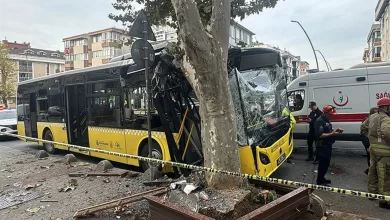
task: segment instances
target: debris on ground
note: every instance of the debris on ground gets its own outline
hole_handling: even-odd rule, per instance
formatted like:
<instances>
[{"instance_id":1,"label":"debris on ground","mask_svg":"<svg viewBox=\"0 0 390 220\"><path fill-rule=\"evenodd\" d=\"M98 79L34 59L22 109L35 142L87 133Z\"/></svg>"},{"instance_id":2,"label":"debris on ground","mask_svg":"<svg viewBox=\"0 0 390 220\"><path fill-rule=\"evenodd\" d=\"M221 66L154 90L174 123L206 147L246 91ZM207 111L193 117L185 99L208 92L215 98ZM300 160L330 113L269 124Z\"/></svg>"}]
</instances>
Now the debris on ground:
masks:
<instances>
[{"instance_id":1,"label":"debris on ground","mask_svg":"<svg viewBox=\"0 0 390 220\"><path fill-rule=\"evenodd\" d=\"M103 160L101 161L96 165L95 170L97 171L101 171L103 172L114 168L114 167L110 161L107 160Z\"/></svg>"},{"instance_id":2,"label":"debris on ground","mask_svg":"<svg viewBox=\"0 0 390 220\"><path fill-rule=\"evenodd\" d=\"M337 174L341 174L345 172L340 168L336 167L332 167L334 168L331 168L331 173L332 175Z\"/></svg>"},{"instance_id":3,"label":"debris on ground","mask_svg":"<svg viewBox=\"0 0 390 220\"><path fill-rule=\"evenodd\" d=\"M40 202L58 202L58 200L40 200Z\"/></svg>"},{"instance_id":4,"label":"debris on ground","mask_svg":"<svg viewBox=\"0 0 390 220\"><path fill-rule=\"evenodd\" d=\"M48 158L49 156L49 155L46 151L42 150L40 150L36 152L35 157L35 158L39 159Z\"/></svg>"},{"instance_id":5,"label":"debris on ground","mask_svg":"<svg viewBox=\"0 0 390 220\"><path fill-rule=\"evenodd\" d=\"M69 164L73 162L77 162L77 158L72 154L66 154L61 160L61 162L65 164Z\"/></svg>"},{"instance_id":6,"label":"debris on ground","mask_svg":"<svg viewBox=\"0 0 390 220\"><path fill-rule=\"evenodd\" d=\"M114 173L69 173L68 176L71 177L89 177L96 176L94 177L101 176L116 176L125 177L127 176L129 172L127 171L122 171L124 172ZM92 178L91 180L93 180Z\"/></svg>"},{"instance_id":7,"label":"debris on ground","mask_svg":"<svg viewBox=\"0 0 390 220\"><path fill-rule=\"evenodd\" d=\"M66 192L74 190L76 187L74 186L66 186L61 188L57 191L60 192Z\"/></svg>"},{"instance_id":8,"label":"debris on ground","mask_svg":"<svg viewBox=\"0 0 390 220\"><path fill-rule=\"evenodd\" d=\"M67 182L71 185L69 186L78 186L78 183L76 179L71 179Z\"/></svg>"},{"instance_id":9,"label":"debris on ground","mask_svg":"<svg viewBox=\"0 0 390 220\"><path fill-rule=\"evenodd\" d=\"M29 184L25 187L26 190L30 190L31 189L36 188L42 185L41 183L37 183L33 185Z\"/></svg>"},{"instance_id":10,"label":"debris on ground","mask_svg":"<svg viewBox=\"0 0 390 220\"><path fill-rule=\"evenodd\" d=\"M42 208L36 207L32 208L27 208L29 209L25 210L31 213L36 213Z\"/></svg>"}]
</instances>

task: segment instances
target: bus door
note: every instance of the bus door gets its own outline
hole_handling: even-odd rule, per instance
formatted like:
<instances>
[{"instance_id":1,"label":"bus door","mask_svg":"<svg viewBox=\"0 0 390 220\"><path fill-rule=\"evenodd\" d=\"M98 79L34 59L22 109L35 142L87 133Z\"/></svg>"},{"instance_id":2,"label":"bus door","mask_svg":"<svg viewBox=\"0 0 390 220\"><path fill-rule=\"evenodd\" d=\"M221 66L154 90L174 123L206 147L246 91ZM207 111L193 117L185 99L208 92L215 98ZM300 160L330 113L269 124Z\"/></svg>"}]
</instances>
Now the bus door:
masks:
<instances>
[{"instance_id":1,"label":"bus door","mask_svg":"<svg viewBox=\"0 0 390 220\"><path fill-rule=\"evenodd\" d=\"M85 89L85 85L72 85L66 87L66 99L67 119L66 124L68 134L69 142L70 143L84 146L88 146L88 140L87 117L86 100Z\"/></svg>"},{"instance_id":2,"label":"bus door","mask_svg":"<svg viewBox=\"0 0 390 220\"><path fill-rule=\"evenodd\" d=\"M36 94L34 93L29 93L31 94L27 94L29 102L29 104L25 105L24 106L24 118L25 132L26 136L31 137L37 138L37 111Z\"/></svg>"}]
</instances>

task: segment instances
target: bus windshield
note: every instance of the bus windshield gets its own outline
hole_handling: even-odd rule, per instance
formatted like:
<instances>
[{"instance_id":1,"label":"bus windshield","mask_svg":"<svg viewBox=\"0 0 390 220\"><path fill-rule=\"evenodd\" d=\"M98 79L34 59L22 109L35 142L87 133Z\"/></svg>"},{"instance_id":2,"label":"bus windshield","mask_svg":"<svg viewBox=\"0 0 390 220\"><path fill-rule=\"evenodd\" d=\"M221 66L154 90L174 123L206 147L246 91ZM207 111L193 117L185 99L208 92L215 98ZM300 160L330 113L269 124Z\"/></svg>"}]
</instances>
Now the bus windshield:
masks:
<instances>
[{"instance_id":1,"label":"bus windshield","mask_svg":"<svg viewBox=\"0 0 390 220\"><path fill-rule=\"evenodd\" d=\"M249 70L240 72L235 69L229 74L230 86L234 105L236 111L238 140L240 145L253 144L263 139L264 135L268 134L270 126L286 118L286 116L282 116L282 111L287 105L287 99L283 95L286 91L286 85L283 72L281 68L277 66L274 67L262 68L254 70Z\"/></svg>"}]
</instances>

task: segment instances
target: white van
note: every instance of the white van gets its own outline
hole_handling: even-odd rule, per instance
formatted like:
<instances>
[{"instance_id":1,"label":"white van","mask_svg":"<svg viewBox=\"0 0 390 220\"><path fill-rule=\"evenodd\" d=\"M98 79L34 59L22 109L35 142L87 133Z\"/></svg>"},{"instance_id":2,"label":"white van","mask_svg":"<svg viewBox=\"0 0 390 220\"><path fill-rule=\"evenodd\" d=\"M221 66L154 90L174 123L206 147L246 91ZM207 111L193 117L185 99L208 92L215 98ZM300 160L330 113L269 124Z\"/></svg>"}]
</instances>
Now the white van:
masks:
<instances>
[{"instance_id":1,"label":"white van","mask_svg":"<svg viewBox=\"0 0 390 220\"><path fill-rule=\"evenodd\" d=\"M347 70L326 72L314 73L299 77L290 83L287 88L290 108L297 123L294 130L294 138L301 139L305 139L308 132L308 116L310 112L309 105L309 101L315 101L320 109L325 105L329 104L335 106L338 114L332 121L335 128L339 127L345 130L343 134L337 137L341 140L359 140L361 122L368 116L370 108L375 107L379 98L386 97L390 97L390 62L380 62L382 63L359 64ZM294 98L299 93L303 99L303 105L298 105L294 108Z\"/></svg>"}]
</instances>

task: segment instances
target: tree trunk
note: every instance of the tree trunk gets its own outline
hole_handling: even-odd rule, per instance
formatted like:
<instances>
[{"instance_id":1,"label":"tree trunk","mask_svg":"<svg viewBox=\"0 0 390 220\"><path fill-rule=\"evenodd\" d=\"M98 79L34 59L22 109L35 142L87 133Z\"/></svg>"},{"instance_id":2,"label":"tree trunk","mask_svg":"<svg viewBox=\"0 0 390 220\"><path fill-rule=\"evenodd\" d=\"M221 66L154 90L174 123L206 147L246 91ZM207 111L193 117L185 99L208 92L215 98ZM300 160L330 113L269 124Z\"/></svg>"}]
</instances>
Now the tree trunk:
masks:
<instances>
[{"instance_id":1,"label":"tree trunk","mask_svg":"<svg viewBox=\"0 0 390 220\"><path fill-rule=\"evenodd\" d=\"M7 99L3 97L2 100L4 104L4 108L7 109L8 107Z\"/></svg>"},{"instance_id":2,"label":"tree trunk","mask_svg":"<svg viewBox=\"0 0 390 220\"><path fill-rule=\"evenodd\" d=\"M238 147L236 139L237 137L235 117L235 113L229 86L228 82L227 63L227 54L229 42L230 12L230 1L222 0L213 0L213 10L209 33L206 31L202 24L195 2L191 0L171 0L175 10L179 27L179 31L180 47L184 50L185 54L182 59L182 68L194 89L200 104L200 112L202 123L201 127L204 158L204 166L222 170L240 172L240 163ZM236 187L240 185L242 181L240 177L235 177L213 173L206 173L206 180L210 188L224 189Z\"/></svg>"}]
</instances>

